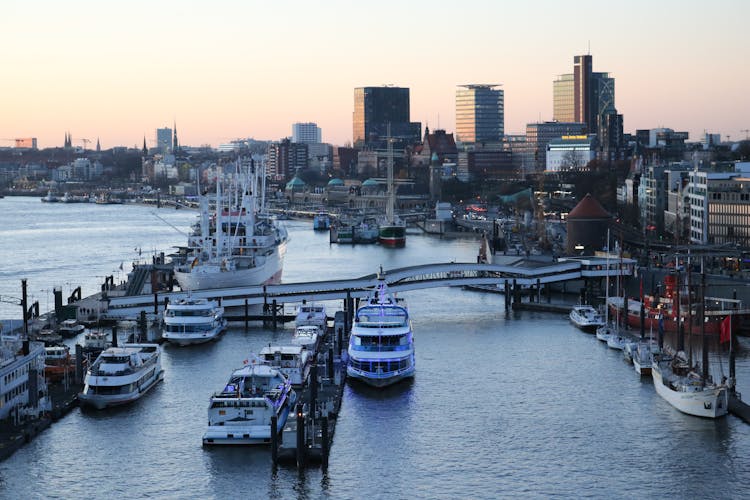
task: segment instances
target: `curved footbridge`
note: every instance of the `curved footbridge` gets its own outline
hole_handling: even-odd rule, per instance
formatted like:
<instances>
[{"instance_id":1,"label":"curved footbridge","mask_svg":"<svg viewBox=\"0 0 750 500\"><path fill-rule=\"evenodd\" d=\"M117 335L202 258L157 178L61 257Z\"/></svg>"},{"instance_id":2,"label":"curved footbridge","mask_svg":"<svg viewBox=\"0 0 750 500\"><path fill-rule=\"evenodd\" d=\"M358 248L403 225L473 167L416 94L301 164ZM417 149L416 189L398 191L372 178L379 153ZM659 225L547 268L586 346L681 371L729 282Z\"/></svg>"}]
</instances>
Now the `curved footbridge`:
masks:
<instances>
[{"instance_id":1,"label":"curved footbridge","mask_svg":"<svg viewBox=\"0 0 750 500\"><path fill-rule=\"evenodd\" d=\"M521 259L502 264L458 263L454 262L430 264L387 270L352 279L332 280L190 291L191 296L220 301L223 307L241 311L253 306L328 300L359 298L365 297L382 276L392 291L398 292L448 286L487 285L497 285L506 289L537 288L548 284L577 280L599 280L608 274L612 277L632 275L635 263L632 259L610 259L585 257L560 259L556 262L545 262ZM162 313L166 303L186 297L188 292L161 292L154 294L127 296L108 296L103 298L99 307L104 319L135 319L144 311L150 316Z\"/></svg>"}]
</instances>

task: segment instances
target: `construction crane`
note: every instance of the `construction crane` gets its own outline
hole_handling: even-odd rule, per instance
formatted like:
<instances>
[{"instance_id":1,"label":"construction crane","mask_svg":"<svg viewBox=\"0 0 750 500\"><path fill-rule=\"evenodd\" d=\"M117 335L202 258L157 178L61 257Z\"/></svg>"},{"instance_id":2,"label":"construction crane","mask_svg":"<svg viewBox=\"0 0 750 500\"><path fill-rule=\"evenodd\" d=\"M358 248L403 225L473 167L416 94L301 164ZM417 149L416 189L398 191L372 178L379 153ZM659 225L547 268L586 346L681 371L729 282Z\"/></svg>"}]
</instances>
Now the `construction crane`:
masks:
<instances>
[{"instance_id":1,"label":"construction crane","mask_svg":"<svg viewBox=\"0 0 750 500\"><path fill-rule=\"evenodd\" d=\"M92 142L92 141L86 138L77 138L74 140L80 141L83 145L83 150L86 151L84 150L88 149L88 144Z\"/></svg>"},{"instance_id":2,"label":"construction crane","mask_svg":"<svg viewBox=\"0 0 750 500\"><path fill-rule=\"evenodd\" d=\"M746 137L745 140L750 140L750 129L741 129L740 132L745 132Z\"/></svg>"}]
</instances>

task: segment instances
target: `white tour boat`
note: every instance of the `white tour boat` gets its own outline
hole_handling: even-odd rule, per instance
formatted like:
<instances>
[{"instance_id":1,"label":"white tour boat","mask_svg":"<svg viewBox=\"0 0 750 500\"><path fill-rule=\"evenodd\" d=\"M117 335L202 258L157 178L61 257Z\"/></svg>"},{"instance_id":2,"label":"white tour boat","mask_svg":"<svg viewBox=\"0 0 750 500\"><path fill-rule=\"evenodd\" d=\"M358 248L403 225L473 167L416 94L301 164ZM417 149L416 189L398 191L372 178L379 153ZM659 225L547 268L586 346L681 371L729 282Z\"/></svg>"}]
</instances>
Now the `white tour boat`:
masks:
<instances>
[{"instance_id":1,"label":"white tour boat","mask_svg":"<svg viewBox=\"0 0 750 500\"><path fill-rule=\"evenodd\" d=\"M709 418L717 418L726 415L728 411L728 387L725 383L717 384L710 380L705 380L684 361L677 357L662 355L655 355L653 363L651 373L656 391L659 395L679 411L691 415Z\"/></svg>"},{"instance_id":2,"label":"white tour boat","mask_svg":"<svg viewBox=\"0 0 750 500\"><path fill-rule=\"evenodd\" d=\"M58 333L63 337L69 338L74 337L83 332L85 329L84 325L80 324L74 319L66 319L60 323L58 329Z\"/></svg>"},{"instance_id":3,"label":"white tour boat","mask_svg":"<svg viewBox=\"0 0 750 500\"><path fill-rule=\"evenodd\" d=\"M223 307L218 306L216 302L205 299L198 299L189 297L167 304L164 316L164 326L162 336L166 341L182 346L207 342L215 339L225 330L227 322L223 315L224 311Z\"/></svg>"},{"instance_id":4,"label":"white tour boat","mask_svg":"<svg viewBox=\"0 0 750 500\"><path fill-rule=\"evenodd\" d=\"M277 433L283 429L289 413L296 402L296 394L288 377L281 371L272 366L256 363L249 363L242 368L234 370L222 391L213 394L210 400L208 411L208 428L202 437L203 445L234 444L239 445L266 444L271 442L271 425L273 416L277 417Z\"/></svg>"},{"instance_id":5,"label":"white tour boat","mask_svg":"<svg viewBox=\"0 0 750 500\"><path fill-rule=\"evenodd\" d=\"M83 404L99 409L129 403L138 399L163 378L163 370L161 366L161 347L156 344L123 344L122 347L111 347L102 352L86 373L84 389L78 396L79 401Z\"/></svg>"},{"instance_id":6,"label":"white tour boat","mask_svg":"<svg viewBox=\"0 0 750 500\"><path fill-rule=\"evenodd\" d=\"M591 305L575 305L572 309L569 315L571 322L580 329L588 333L593 333L597 328L605 325L604 317Z\"/></svg>"},{"instance_id":7,"label":"white tour boat","mask_svg":"<svg viewBox=\"0 0 750 500\"><path fill-rule=\"evenodd\" d=\"M357 309L352 328L348 350L347 375L375 387L383 387L409 377L413 377L415 372L415 354L412 329L407 308L388 291L385 282L381 282L365 303Z\"/></svg>"},{"instance_id":8,"label":"white tour boat","mask_svg":"<svg viewBox=\"0 0 750 500\"><path fill-rule=\"evenodd\" d=\"M313 360L313 353L307 349L300 345L274 346L270 345L261 349L259 353L259 357L262 363L278 369L288 376L293 387L299 387L303 386L309 376Z\"/></svg>"},{"instance_id":9,"label":"white tour boat","mask_svg":"<svg viewBox=\"0 0 750 500\"><path fill-rule=\"evenodd\" d=\"M315 352L321 335L320 329L316 326L312 325L303 325L296 328L293 336L291 342L294 345L302 346L312 352Z\"/></svg>"},{"instance_id":10,"label":"white tour boat","mask_svg":"<svg viewBox=\"0 0 750 500\"><path fill-rule=\"evenodd\" d=\"M319 328L320 332L324 332L326 327L327 319L327 315L325 307L323 305L304 302L298 307L295 319L295 327L306 326L315 326Z\"/></svg>"},{"instance_id":11,"label":"white tour boat","mask_svg":"<svg viewBox=\"0 0 750 500\"><path fill-rule=\"evenodd\" d=\"M222 182L217 182L215 209L214 213L209 213L209 201L206 195L200 196L200 218L193 234L189 237L184 262L175 268L174 275L182 290L196 290L280 283L283 260L289 235L285 228L263 212L263 203L257 195L265 192L265 178L262 167L238 165L237 180L225 199L222 195Z\"/></svg>"},{"instance_id":12,"label":"white tour boat","mask_svg":"<svg viewBox=\"0 0 750 500\"><path fill-rule=\"evenodd\" d=\"M331 219L329 214L325 212L319 212L314 215L313 220L313 229L317 231L324 230L329 230L331 225Z\"/></svg>"}]
</instances>

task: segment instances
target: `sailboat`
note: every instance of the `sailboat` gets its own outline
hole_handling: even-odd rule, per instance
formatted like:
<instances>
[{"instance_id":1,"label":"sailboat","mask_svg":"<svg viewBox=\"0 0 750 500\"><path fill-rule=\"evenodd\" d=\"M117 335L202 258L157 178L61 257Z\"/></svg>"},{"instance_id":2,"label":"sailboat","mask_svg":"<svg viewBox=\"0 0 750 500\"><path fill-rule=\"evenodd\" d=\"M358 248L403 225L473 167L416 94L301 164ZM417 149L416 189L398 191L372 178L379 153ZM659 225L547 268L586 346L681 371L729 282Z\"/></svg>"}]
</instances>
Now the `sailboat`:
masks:
<instances>
[{"instance_id":1,"label":"sailboat","mask_svg":"<svg viewBox=\"0 0 750 500\"><path fill-rule=\"evenodd\" d=\"M610 285L609 278L610 264L609 266L610 246L610 240L609 229L607 235L607 255L606 262L607 274L605 279L606 283L605 302L605 320L604 324L596 329L596 338L601 341L608 342L614 331L615 327L610 323L608 306L609 300L609 291Z\"/></svg>"},{"instance_id":2,"label":"sailboat","mask_svg":"<svg viewBox=\"0 0 750 500\"><path fill-rule=\"evenodd\" d=\"M705 274L702 268L701 272L702 278L700 304L700 318L703 332L702 361L701 372L679 353L673 356L663 353L655 355L651 372L655 388L658 394L679 411L691 415L709 418L718 418L727 414L729 402L729 388L724 377L720 383L715 382L709 372L708 339L705 332ZM688 299L688 316L690 316L692 305L692 300ZM689 288L687 297L691 297Z\"/></svg>"},{"instance_id":3,"label":"sailboat","mask_svg":"<svg viewBox=\"0 0 750 500\"><path fill-rule=\"evenodd\" d=\"M246 169L238 160L234 189L225 195L222 191L222 181L217 179L215 212L210 214L207 195L200 195L200 220L193 235L189 236L186 262L175 269L174 274L182 290L196 290L257 285L280 282L283 262L288 236L286 229L264 213L265 176L262 168L251 165Z\"/></svg>"},{"instance_id":4,"label":"sailboat","mask_svg":"<svg viewBox=\"0 0 750 500\"><path fill-rule=\"evenodd\" d=\"M406 240L406 224L395 215L395 195L393 165L393 140L390 136L390 123L388 126L388 160L387 171L388 193L388 201L386 207L386 214L385 218L379 225L379 233L378 240L381 245L392 247L401 247L405 246Z\"/></svg>"}]
</instances>

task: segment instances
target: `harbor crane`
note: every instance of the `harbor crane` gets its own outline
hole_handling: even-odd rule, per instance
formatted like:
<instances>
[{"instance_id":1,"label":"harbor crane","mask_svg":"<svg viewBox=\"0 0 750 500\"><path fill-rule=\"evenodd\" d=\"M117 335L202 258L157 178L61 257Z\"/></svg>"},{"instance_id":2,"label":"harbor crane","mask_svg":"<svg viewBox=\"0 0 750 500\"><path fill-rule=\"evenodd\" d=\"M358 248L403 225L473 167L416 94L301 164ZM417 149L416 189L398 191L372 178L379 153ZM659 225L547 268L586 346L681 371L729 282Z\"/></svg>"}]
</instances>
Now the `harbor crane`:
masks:
<instances>
[{"instance_id":1,"label":"harbor crane","mask_svg":"<svg viewBox=\"0 0 750 500\"><path fill-rule=\"evenodd\" d=\"M750 140L750 129L741 129L740 132L744 132L746 136L745 140Z\"/></svg>"},{"instance_id":2,"label":"harbor crane","mask_svg":"<svg viewBox=\"0 0 750 500\"><path fill-rule=\"evenodd\" d=\"M92 141L86 138L79 138L75 139L82 142L81 143L83 144L83 148L84 152L87 148L88 150L88 144L92 142Z\"/></svg>"}]
</instances>

